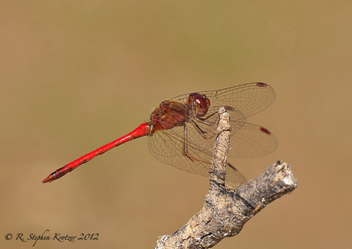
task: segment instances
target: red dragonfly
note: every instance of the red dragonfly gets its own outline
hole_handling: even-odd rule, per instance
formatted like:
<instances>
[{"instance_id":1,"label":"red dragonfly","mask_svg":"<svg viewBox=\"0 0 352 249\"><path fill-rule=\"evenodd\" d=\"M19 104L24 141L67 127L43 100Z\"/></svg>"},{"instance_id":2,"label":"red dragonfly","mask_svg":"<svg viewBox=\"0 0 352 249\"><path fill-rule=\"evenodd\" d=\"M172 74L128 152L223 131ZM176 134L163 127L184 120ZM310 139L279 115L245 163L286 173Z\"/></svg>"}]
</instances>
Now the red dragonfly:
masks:
<instances>
[{"instance_id":1,"label":"red dragonfly","mask_svg":"<svg viewBox=\"0 0 352 249\"><path fill-rule=\"evenodd\" d=\"M247 123L246 118L258 113L270 105L275 100L275 93L269 85L259 82L255 82L213 91L205 91L180 95L169 100L164 101L151 113L149 122L139 125L135 130L75 160L56 170L42 181L44 183L53 181L60 178L83 164L115 147L131 140L148 135L148 143L150 151L154 157L163 162L185 171L201 175L208 176L214 141L216 136L215 131L219 118L218 111L220 107L224 106L231 116L231 148L229 156L250 157L268 154L276 149L276 139L268 130L260 126ZM242 183L246 181L243 175L234 167L228 163L226 180L236 183Z\"/></svg>"}]
</instances>

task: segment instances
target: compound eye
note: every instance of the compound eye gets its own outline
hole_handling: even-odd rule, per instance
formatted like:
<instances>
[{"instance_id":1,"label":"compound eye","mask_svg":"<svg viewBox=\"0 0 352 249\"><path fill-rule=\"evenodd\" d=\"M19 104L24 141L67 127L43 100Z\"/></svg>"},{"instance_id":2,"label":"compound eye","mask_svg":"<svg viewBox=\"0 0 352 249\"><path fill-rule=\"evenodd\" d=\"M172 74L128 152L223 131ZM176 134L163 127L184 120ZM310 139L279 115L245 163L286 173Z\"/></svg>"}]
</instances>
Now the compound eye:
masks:
<instances>
[{"instance_id":1,"label":"compound eye","mask_svg":"<svg viewBox=\"0 0 352 249\"><path fill-rule=\"evenodd\" d=\"M195 112L198 118L199 117L204 116L207 112L210 104L210 100L206 97L206 95L195 94L194 96L193 94L193 102L194 106L193 107Z\"/></svg>"},{"instance_id":2,"label":"compound eye","mask_svg":"<svg viewBox=\"0 0 352 249\"><path fill-rule=\"evenodd\" d=\"M194 101L201 107L205 106L206 104L206 100L202 95L198 95L194 97Z\"/></svg>"}]
</instances>

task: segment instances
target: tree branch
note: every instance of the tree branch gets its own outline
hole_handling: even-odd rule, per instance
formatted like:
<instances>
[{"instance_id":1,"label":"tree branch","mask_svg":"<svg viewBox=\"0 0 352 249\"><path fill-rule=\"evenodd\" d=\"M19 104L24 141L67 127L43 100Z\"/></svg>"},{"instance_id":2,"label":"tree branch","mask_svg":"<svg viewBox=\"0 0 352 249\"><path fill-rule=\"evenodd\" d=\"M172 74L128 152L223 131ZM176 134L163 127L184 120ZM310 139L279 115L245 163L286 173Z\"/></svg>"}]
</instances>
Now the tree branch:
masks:
<instances>
[{"instance_id":1,"label":"tree branch","mask_svg":"<svg viewBox=\"0 0 352 249\"><path fill-rule=\"evenodd\" d=\"M235 190L225 186L226 162L230 139L230 134L229 115L224 108L219 109L220 119L219 124L217 129L218 135L215 142L213 158L209 176L210 187L208 192L205 197L205 202L202 209L189 220L188 223L179 229L171 235L165 235L158 238L156 249L176 248L180 249L185 248L210 248L214 246L224 238L234 236L238 234L246 222L271 202L292 191L297 187L297 181L294 177L288 164L279 161L267 168L262 175L240 186Z\"/></svg>"}]
</instances>

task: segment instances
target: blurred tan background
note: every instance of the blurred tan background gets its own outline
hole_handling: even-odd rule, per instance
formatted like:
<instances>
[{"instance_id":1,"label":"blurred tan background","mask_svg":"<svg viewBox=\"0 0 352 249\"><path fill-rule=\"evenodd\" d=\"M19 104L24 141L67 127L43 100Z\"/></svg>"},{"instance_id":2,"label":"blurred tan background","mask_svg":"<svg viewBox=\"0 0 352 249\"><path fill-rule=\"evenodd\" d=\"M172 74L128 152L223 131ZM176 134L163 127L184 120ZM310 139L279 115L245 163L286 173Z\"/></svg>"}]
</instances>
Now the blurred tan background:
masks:
<instances>
[{"instance_id":1,"label":"blurred tan background","mask_svg":"<svg viewBox=\"0 0 352 249\"><path fill-rule=\"evenodd\" d=\"M202 208L204 195L208 188L207 178L183 172L158 161L149 153L146 137L133 141L97 158L61 179L50 184L40 183L49 173L84 154L129 132L143 122L147 121L151 112L161 101L185 93L204 90L213 90L255 81L266 82L274 88L277 96L275 101L268 109L248 120L270 129L278 139L278 148L275 153L259 158L230 160L249 179L259 176L265 168L279 159L289 163L298 181L298 189L271 204L246 224L239 236L225 239L217 245L216 249L239 248L350 248L352 243L351 147L352 87L352 1L206 1L40 1L0 1L0 55L1 169L0 248L31 248L34 242L6 241L4 235L22 233L26 239L32 233L39 235L49 228L48 236L58 233L78 236L82 233L100 233L99 241L78 241L72 242L38 241L34 248L154 248L158 236L173 233Z\"/></svg>"}]
</instances>

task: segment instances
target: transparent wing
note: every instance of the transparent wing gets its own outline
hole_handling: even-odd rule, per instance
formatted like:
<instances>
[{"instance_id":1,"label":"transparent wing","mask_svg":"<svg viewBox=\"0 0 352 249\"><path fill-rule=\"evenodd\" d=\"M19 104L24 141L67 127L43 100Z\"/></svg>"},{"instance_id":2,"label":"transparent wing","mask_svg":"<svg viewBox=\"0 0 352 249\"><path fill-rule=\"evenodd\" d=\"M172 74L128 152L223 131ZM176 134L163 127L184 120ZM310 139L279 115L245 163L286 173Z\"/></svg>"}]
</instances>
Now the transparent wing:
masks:
<instances>
[{"instance_id":1,"label":"transparent wing","mask_svg":"<svg viewBox=\"0 0 352 249\"><path fill-rule=\"evenodd\" d=\"M273 152L277 149L277 144L276 139L272 133L266 129L260 126L248 123L246 123L237 131L231 135L231 149L229 152L229 156L246 157L251 157L262 156ZM233 126L232 121L230 126Z\"/></svg>"},{"instance_id":2,"label":"transparent wing","mask_svg":"<svg viewBox=\"0 0 352 249\"><path fill-rule=\"evenodd\" d=\"M222 106L229 106L234 108L242 113L246 118L251 116L263 110L271 104L275 99L275 94L273 89L268 85L264 83L258 82L254 82L235 86L223 89L211 91L202 91L197 93L206 95L210 100L211 103L208 113L218 112L216 111ZM171 99L172 100L183 102L183 103L187 101L189 94L180 95Z\"/></svg>"}]
</instances>

